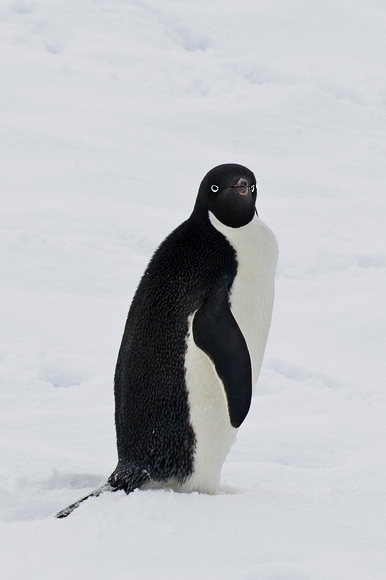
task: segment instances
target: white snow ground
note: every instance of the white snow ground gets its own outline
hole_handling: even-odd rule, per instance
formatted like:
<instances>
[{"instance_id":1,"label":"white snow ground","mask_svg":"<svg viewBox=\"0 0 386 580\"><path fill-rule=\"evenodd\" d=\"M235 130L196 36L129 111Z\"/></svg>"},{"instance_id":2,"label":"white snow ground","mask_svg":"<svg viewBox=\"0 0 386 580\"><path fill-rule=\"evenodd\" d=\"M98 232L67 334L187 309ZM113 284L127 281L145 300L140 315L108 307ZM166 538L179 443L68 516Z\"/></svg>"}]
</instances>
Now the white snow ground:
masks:
<instances>
[{"instance_id":1,"label":"white snow ground","mask_svg":"<svg viewBox=\"0 0 386 580\"><path fill-rule=\"evenodd\" d=\"M0 576L4 580L101 579L383 580L386 576L386 450L385 349L386 6L382 0L292 0L204 0L3 0L0 5L1 200L0 401ZM116 462L112 383L115 363L128 307L142 271L159 241L190 214L201 178L214 164L240 162L255 171L260 183L259 214L276 232L281 247L274 318L263 368L251 410L224 465L222 494L212 496L156 491L109 494L88 501L66 520L55 520L53 514L107 479Z\"/></svg>"}]
</instances>

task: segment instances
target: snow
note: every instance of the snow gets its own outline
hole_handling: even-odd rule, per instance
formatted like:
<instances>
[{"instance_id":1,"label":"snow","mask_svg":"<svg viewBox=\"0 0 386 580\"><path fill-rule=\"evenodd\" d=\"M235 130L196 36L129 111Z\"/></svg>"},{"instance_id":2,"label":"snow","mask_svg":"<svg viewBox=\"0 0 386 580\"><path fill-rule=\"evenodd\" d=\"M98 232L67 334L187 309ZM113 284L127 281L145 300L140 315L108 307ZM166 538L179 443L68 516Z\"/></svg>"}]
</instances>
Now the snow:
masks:
<instances>
[{"instance_id":1,"label":"snow","mask_svg":"<svg viewBox=\"0 0 386 580\"><path fill-rule=\"evenodd\" d=\"M385 362L385 289L386 67L386 6L379 0L337 0L324 2L248 0L233 2L193 0L4 0L0 7L1 52L0 115L1 200L0 399L0 573L5 580L68 578L308 580L384 580L386 567ZM67 519L55 520L54 514L105 481L116 463L112 384L115 362L130 301L147 262L162 238L190 214L201 178L213 165L229 162L247 164L259 178L258 214L276 232L280 247L274 315L263 367L250 412L223 467L221 494L212 496L155 490L108 494L87 501Z\"/></svg>"}]
</instances>

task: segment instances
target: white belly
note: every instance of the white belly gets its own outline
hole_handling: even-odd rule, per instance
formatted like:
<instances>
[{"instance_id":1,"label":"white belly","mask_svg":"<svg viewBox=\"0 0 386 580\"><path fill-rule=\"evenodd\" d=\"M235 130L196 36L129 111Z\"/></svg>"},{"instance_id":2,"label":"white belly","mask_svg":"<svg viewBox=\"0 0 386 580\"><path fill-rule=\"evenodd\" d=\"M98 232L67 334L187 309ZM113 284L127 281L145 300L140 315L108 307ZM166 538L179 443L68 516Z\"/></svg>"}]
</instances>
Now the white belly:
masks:
<instances>
[{"instance_id":1,"label":"white belly","mask_svg":"<svg viewBox=\"0 0 386 580\"><path fill-rule=\"evenodd\" d=\"M253 384L258 380L271 320L274 295L274 281L278 252L276 239L273 233L257 216L246 226L239 228L232 228L225 226L210 213L212 225L225 236L236 251L238 264L237 274L232 287L231 298L231 310L246 340L252 362ZM196 437L196 444L193 475L181 486L181 491L197 491L214 494L219 488L222 465L236 436L237 431L230 423L224 389L209 358L195 345L191 329L193 315L190 321L190 331L187 341L187 349L185 361L186 379L190 409L190 418Z\"/></svg>"}]
</instances>

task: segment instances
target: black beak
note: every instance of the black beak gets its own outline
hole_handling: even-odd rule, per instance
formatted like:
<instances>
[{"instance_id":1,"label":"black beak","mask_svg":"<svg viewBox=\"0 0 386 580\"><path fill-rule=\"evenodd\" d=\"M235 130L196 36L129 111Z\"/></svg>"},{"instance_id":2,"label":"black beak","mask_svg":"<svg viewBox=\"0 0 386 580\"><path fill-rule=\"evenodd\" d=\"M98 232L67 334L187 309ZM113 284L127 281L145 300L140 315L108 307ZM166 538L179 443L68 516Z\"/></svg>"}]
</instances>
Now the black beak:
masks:
<instances>
[{"instance_id":1,"label":"black beak","mask_svg":"<svg viewBox=\"0 0 386 580\"><path fill-rule=\"evenodd\" d=\"M236 185L230 187L237 190L240 195L246 195L250 189L250 187L245 179L240 178Z\"/></svg>"}]
</instances>

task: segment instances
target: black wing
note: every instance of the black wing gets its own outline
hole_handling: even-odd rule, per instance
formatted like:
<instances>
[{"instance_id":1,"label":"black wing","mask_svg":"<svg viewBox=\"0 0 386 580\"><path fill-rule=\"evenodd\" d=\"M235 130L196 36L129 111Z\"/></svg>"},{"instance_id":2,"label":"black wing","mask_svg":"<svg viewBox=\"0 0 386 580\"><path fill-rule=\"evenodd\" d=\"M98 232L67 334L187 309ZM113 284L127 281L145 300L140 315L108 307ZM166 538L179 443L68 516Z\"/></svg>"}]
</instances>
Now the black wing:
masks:
<instances>
[{"instance_id":1,"label":"black wing","mask_svg":"<svg viewBox=\"0 0 386 580\"><path fill-rule=\"evenodd\" d=\"M227 286L225 284L220 291L206 299L196 313L193 322L193 336L196 344L211 360L224 387L227 400L231 425L235 428L239 427L244 420L250 407L252 392L252 372L249 351L244 337L230 309L228 298Z\"/></svg>"}]
</instances>

